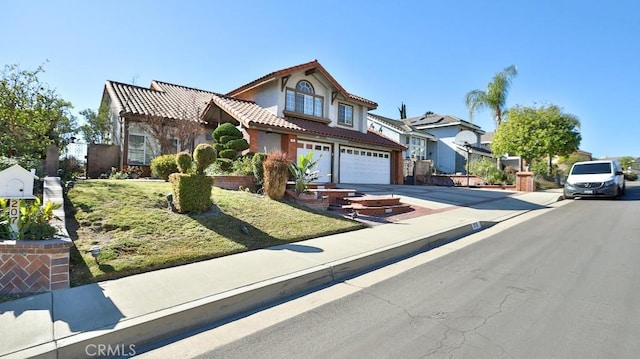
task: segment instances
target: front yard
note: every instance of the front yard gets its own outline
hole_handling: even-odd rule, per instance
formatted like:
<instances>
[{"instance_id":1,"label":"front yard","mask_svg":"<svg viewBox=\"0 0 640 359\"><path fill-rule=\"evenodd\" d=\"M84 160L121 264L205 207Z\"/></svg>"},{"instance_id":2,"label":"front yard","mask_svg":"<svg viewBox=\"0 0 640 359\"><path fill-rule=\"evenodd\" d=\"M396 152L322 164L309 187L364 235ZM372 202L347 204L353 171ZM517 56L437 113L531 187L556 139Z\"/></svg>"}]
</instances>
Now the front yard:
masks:
<instances>
[{"instance_id":1,"label":"front yard","mask_svg":"<svg viewBox=\"0 0 640 359\"><path fill-rule=\"evenodd\" d=\"M67 214L67 228L75 243L71 256L71 285L75 286L198 261L250 250L363 228L362 224L328 213L312 212L285 202L280 202L251 193L213 188L212 199L215 205L212 211L196 215L188 215L169 212L165 196L172 191L170 183L144 180L127 181L119 180L88 180L77 182L68 193ZM101 251L97 263L88 251L95 245L100 246Z\"/></svg>"}]
</instances>

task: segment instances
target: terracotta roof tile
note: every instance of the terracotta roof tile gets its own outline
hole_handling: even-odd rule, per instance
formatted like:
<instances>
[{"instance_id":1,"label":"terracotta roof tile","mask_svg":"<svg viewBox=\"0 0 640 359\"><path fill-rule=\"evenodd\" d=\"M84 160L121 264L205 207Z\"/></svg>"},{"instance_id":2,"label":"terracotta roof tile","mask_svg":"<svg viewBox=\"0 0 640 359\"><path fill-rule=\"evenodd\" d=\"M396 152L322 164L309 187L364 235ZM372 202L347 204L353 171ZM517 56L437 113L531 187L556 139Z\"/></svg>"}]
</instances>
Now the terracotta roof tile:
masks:
<instances>
[{"instance_id":1,"label":"terracotta roof tile","mask_svg":"<svg viewBox=\"0 0 640 359\"><path fill-rule=\"evenodd\" d=\"M286 118L286 120L300 128L301 132L310 134L343 139L360 143L382 146L399 150L405 150L405 146L375 131L368 131L367 133L336 127L329 126L325 124L308 120L293 118Z\"/></svg>"},{"instance_id":2,"label":"terracotta roof tile","mask_svg":"<svg viewBox=\"0 0 640 359\"><path fill-rule=\"evenodd\" d=\"M362 97L354 95L346 91L333 77L317 60L313 60L313 61L272 72L253 81L227 93L227 96L235 96L263 82L293 73L299 71L314 68L318 69L338 90L344 97L367 105L370 109L374 109L378 107L377 103Z\"/></svg>"},{"instance_id":3,"label":"terracotta roof tile","mask_svg":"<svg viewBox=\"0 0 640 359\"><path fill-rule=\"evenodd\" d=\"M210 106L214 104L229 114L246 127L270 128L279 129L287 132L316 135L343 139L359 143L374 145L403 150L404 146L385 136L375 131L371 131L367 133L341 128L329 126L323 123L295 118L285 118L277 116L270 111L261 107L252 101L243 100L212 92L157 81L153 81L150 88L146 88L107 80L106 88L115 102L120 111L121 115L154 116L175 119L186 119L195 116L199 119L202 114L207 112Z\"/></svg>"},{"instance_id":4,"label":"terracotta roof tile","mask_svg":"<svg viewBox=\"0 0 640 359\"><path fill-rule=\"evenodd\" d=\"M113 81L106 81L106 90L111 94L112 99L123 115L151 116L175 119L199 118L202 112L213 96L218 94L211 92L157 81L153 81L149 89L133 85L120 83Z\"/></svg>"}]
</instances>

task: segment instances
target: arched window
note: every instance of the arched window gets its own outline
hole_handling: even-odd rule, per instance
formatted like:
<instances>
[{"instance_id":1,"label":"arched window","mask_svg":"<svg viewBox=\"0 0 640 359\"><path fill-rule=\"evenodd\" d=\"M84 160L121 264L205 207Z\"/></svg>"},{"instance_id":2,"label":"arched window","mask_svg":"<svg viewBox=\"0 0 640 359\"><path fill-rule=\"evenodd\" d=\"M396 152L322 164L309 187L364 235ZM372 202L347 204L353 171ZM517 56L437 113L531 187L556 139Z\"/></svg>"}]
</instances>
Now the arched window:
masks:
<instances>
[{"instance_id":1,"label":"arched window","mask_svg":"<svg viewBox=\"0 0 640 359\"><path fill-rule=\"evenodd\" d=\"M296 85L295 89L287 88L286 93L286 101L285 108L286 110L316 117L323 117L323 108L324 98L321 96L317 96L311 83L305 80L301 80Z\"/></svg>"}]
</instances>

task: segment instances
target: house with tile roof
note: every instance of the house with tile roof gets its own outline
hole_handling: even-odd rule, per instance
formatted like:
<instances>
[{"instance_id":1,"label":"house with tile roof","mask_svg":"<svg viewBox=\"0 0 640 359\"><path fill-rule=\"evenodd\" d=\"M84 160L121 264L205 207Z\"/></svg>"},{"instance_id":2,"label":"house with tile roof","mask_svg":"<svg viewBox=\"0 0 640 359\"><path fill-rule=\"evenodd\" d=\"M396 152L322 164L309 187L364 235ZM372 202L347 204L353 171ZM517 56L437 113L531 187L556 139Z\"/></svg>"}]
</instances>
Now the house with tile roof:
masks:
<instances>
[{"instance_id":1,"label":"house with tile roof","mask_svg":"<svg viewBox=\"0 0 640 359\"><path fill-rule=\"evenodd\" d=\"M241 129L250 145L249 152L269 152L282 150L293 160L312 151L321 175L319 182L347 183L376 183L385 184L402 182L402 153L407 147L376 131L370 131L367 125L367 112L378 107L375 102L347 92L318 61L313 61L270 73L224 94L155 81L147 88L107 81L102 99L110 106L114 132L114 140L121 150L120 166L148 166L151 160L162 153L170 153L192 148L198 143L211 142L211 131L221 124L228 121ZM171 143L162 145L151 133L149 123L165 123ZM179 127L186 123L195 123L204 129L187 141L179 137Z\"/></svg>"},{"instance_id":2,"label":"house with tile roof","mask_svg":"<svg viewBox=\"0 0 640 359\"><path fill-rule=\"evenodd\" d=\"M480 144L480 136L486 133L479 126L454 116L431 113L425 116L408 118L404 120L414 128L418 130L427 132L437 138L437 143L435 149L435 157L434 162L437 170L442 173L466 173L467 155L467 148L454 142L455 138L458 133L465 130L473 132L476 136L477 141L470 145L469 160L472 161L485 157L492 158L492 152L482 148Z\"/></svg>"},{"instance_id":3,"label":"house with tile roof","mask_svg":"<svg viewBox=\"0 0 640 359\"><path fill-rule=\"evenodd\" d=\"M367 115L368 126L371 130L375 130L388 136L407 147L403 152L403 159L428 160L434 160L435 156L436 145L438 141L436 137L425 131L418 130L406 121L399 119L392 119L371 113Z\"/></svg>"},{"instance_id":4,"label":"house with tile roof","mask_svg":"<svg viewBox=\"0 0 640 359\"><path fill-rule=\"evenodd\" d=\"M408 151L405 155L410 157L416 152L425 152L424 158L433 161L434 168L441 173L466 173L467 149L455 143L454 139L459 132L466 130L477 134L477 142L471 145L469 155L471 161L483 157L492 157L491 151L480 147L480 136L485 133L481 128L472 123L453 116L432 113L425 116L414 117L398 120L393 120L396 126L382 127L384 132L387 129L396 133L390 137L400 136L400 141L409 142ZM384 120L380 116L370 115L369 120L374 129L377 125L390 122ZM419 133L423 134L425 141L420 141ZM411 146L414 142L417 146Z\"/></svg>"},{"instance_id":5,"label":"house with tile roof","mask_svg":"<svg viewBox=\"0 0 640 359\"><path fill-rule=\"evenodd\" d=\"M477 134L478 141L470 147L470 159L474 160L483 157L492 157L491 151L481 147L480 138L485 132L476 125L453 116L435 114L431 113L425 116L414 117L403 119L390 119L372 114L368 116L369 125L382 131L408 147L403 153L404 158L411 158L431 160L435 169L442 173L466 173L467 149L454 142L456 134L463 130L467 130Z\"/></svg>"}]
</instances>

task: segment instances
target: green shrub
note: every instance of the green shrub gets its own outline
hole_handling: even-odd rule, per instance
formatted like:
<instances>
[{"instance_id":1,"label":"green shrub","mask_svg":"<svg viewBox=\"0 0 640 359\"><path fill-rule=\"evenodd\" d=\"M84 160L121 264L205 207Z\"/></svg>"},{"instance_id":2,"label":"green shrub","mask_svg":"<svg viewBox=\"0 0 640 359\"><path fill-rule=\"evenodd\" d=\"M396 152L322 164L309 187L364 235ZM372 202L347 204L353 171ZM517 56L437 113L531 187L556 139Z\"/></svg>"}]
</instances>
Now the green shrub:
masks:
<instances>
[{"instance_id":1,"label":"green shrub","mask_svg":"<svg viewBox=\"0 0 640 359\"><path fill-rule=\"evenodd\" d=\"M242 138L242 132L236 128L233 124L227 122L222 124L216 128L213 132L213 137L216 142L224 143L228 141L223 141L220 139L224 136L229 136L235 138Z\"/></svg>"},{"instance_id":2,"label":"green shrub","mask_svg":"<svg viewBox=\"0 0 640 359\"><path fill-rule=\"evenodd\" d=\"M172 184L174 205L179 213L199 213L208 210L211 206L211 191L213 184L213 178L206 176L194 174L190 174L174 173L169 176L169 180Z\"/></svg>"},{"instance_id":3,"label":"green shrub","mask_svg":"<svg viewBox=\"0 0 640 359\"><path fill-rule=\"evenodd\" d=\"M232 168L232 174L239 175L249 176L253 176L253 167L252 163L251 156L244 156L239 158L235 161L233 161Z\"/></svg>"},{"instance_id":4,"label":"green shrub","mask_svg":"<svg viewBox=\"0 0 640 359\"><path fill-rule=\"evenodd\" d=\"M263 186L264 180L264 170L263 163L267 157L267 153L257 153L253 155L251 162L252 162L252 168L257 187L259 188Z\"/></svg>"},{"instance_id":5,"label":"green shrub","mask_svg":"<svg viewBox=\"0 0 640 359\"><path fill-rule=\"evenodd\" d=\"M218 155L218 161L221 162L220 167L225 171L230 171L232 167L231 161L235 160L238 156L240 152L245 150L250 147L247 141L243 137L242 132L230 123L223 123L213 131L213 137L215 142L213 146L216 150Z\"/></svg>"},{"instance_id":6,"label":"green shrub","mask_svg":"<svg viewBox=\"0 0 640 359\"><path fill-rule=\"evenodd\" d=\"M120 180L128 179L129 178L129 174L124 171L119 171L118 168L114 167L111 167L111 170L109 175L109 179Z\"/></svg>"},{"instance_id":7,"label":"green shrub","mask_svg":"<svg viewBox=\"0 0 640 359\"><path fill-rule=\"evenodd\" d=\"M230 141L236 139L236 137L235 136L227 135L223 135L225 136L220 136L219 143L227 145L226 144Z\"/></svg>"},{"instance_id":8,"label":"green shrub","mask_svg":"<svg viewBox=\"0 0 640 359\"><path fill-rule=\"evenodd\" d=\"M207 144L200 144L195 147L194 153L194 160L196 164L197 173L202 175L205 169L215 162L217 156L216 151L211 145Z\"/></svg>"},{"instance_id":9,"label":"green shrub","mask_svg":"<svg viewBox=\"0 0 640 359\"><path fill-rule=\"evenodd\" d=\"M166 154L153 159L150 164L152 176L163 179L163 180L167 181L170 174L179 172L176 161L176 154Z\"/></svg>"},{"instance_id":10,"label":"green shrub","mask_svg":"<svg viewBox=\"0 0 640 359\"><path fill-rule=\"evenodd\" d=\"M48 223L54 218L53 211L61 207L61 204L54 204L49 201L42 207L40 199L37 197L33 202L29 204L24 200L19 200L20 214L17 223L18 230L17 239L22 240L39 240L50 239L57 233L58 229Z\"/></svg>"},{"instance_id":11,"label":"green shrub","mask_svg":"<svg viewBox=\"0 0 640 359\"><path fill-rule=\"evenodd\" d=\"M236 157L237 151L236 151L232 149L226 149L219 152L219 157L222 158L232 160Z\"/></svg>"},{"instance_id":12,"label":"green shrub","mask_svg":"<svg viewBox=\"0 0 640 359\"><path fill-rule=\"evenodd\" d=\"M0 156L0 171L17 164L24 168L28 170L35 169L38 177L45 177L44 161L40 159L28 155L28 156L13 157L11 158Z\"/></svg>"},{"instance_id":13,"label":"green shrub","mask_svg":"<svg viewBox=\"0 0 640 359\"><path fill-rule=\"evenodd\" d=\"M217 153L219 153L224 150L226 149L225 145L221 143L214 143L213 146Z\"/></svg>"},{"instance_id":14,"label":"green shrub","mask_svg":"<svg viewBox=\"0 0 640 359\"><path fill-rule=\"evenodd\" d=\"M624 175L625 180L630 181L636 181L638 179L638 175L636 173L632 172L625 172Z\"/></svg>"},{"instance_id":15,"label":"green shrub","mask_svg":"<svg viewBox=\"0 0 640 359\"><path fill-rule=\"evenodd\" d=\"M234 150L237 152L243 151L249 148L250 147L248 143L245 139L241 138L239 139L234 139L230 140L225 144L227 148Z\"/></svg>"},{"instance_id":16,"label":"green shrub","mask_svg":"<svg viewBox=\"0 0 640 359\"><path fill-rule=\"evenodd\" d=\"M181 152L176 155L176 161L177 167L180 173L187 173L191 170L193 163L193 159L191 155L187 152Z\"/></svg>"},{"instance_id":17,"label":"green shrub","mask_svg":"<svg viewBox=\"0 0 640 359\"><path fill-rule=\"evenodd\" d=\"M13 233L10 225L10 221L8 203L7 199L0 198L0 240L13 239Z\"/></svg>"},{"instance_id":18,"label":"green shrub","mask_svg":"<svg viewBox=\"0 0 640 359\"><path fill-rule=\"evenodd\" d=\"M482 178L486 183L492 184L501 183L503 180L503 173L497 168L497 164L494 160L483 157L482 159L469 162L469 173L475 176Z\"/></svg>"}]
</instances>

